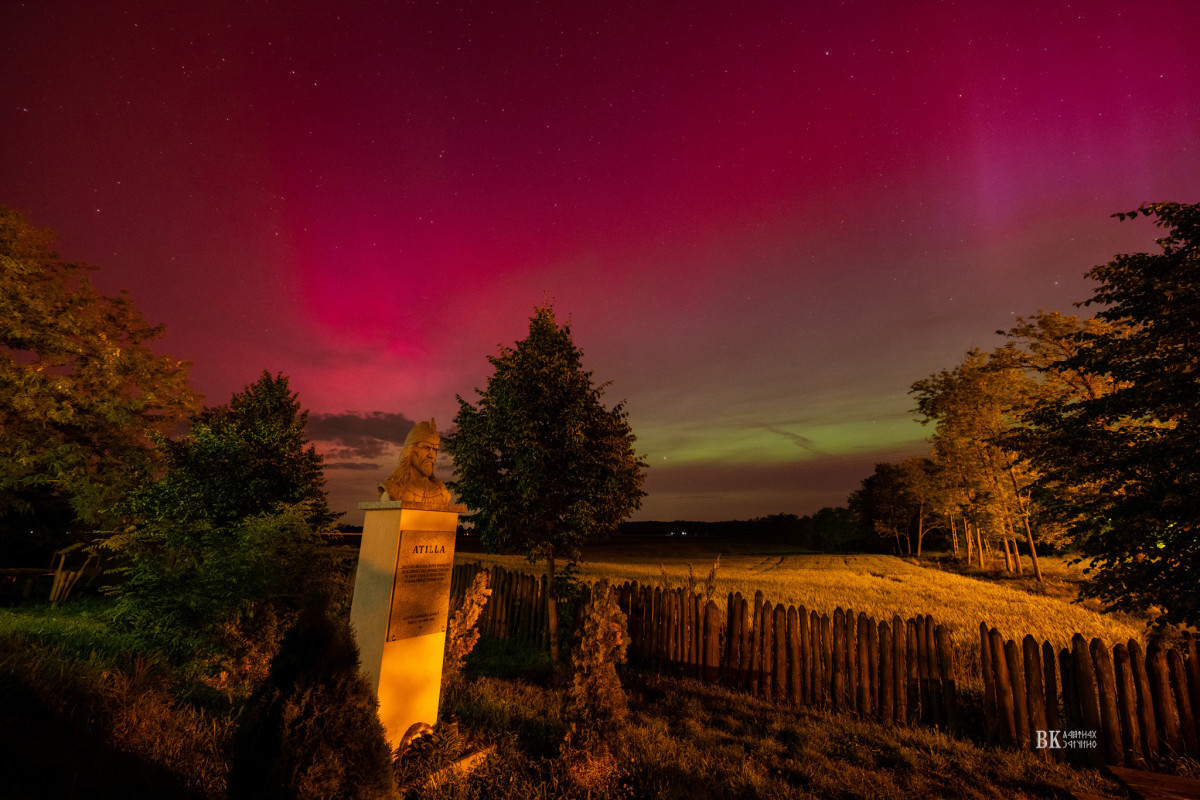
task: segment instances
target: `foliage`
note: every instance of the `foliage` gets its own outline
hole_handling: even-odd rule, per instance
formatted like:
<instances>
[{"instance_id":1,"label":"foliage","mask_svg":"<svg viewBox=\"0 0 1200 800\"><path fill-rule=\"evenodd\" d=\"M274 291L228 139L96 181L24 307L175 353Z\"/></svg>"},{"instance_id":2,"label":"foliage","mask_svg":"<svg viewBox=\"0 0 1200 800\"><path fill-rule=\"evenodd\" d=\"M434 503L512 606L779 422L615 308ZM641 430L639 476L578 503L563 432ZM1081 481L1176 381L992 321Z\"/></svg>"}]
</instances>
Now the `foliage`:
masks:
<instances>
[{"instance_id":1,"label":"foliage","mask_svg":"<svg viewBox=\"0 0 1200 800\"><path fill-rule=\"evenodd\" d=\"M602 403L603 385L593 384L592 374L581 367L582 352L572 342L569 326L557 324L552 308L539 306L530 320L528 337L488 359L495 370L474 406L458 396L457 430L446 439L446 449L454 459L457 479L451 485L472 511L470 519L489 549L508 546L526 551L530 558L546 557L550 560L553 597L554 558L576 559L582 541L615 531L618 523L640 506L646 463L633 451L634 437L622 402L608 410ZM557 660L558 644L556 617L551 619L551 644Z\"/></svg>"},{"instance_id":2,"label":"foliage","mask_svg":"<svg viewBox=\"0 0 1200 800\"><path fill-rule=\"evenodd\" d=\"M393 793L391 756L378 715L374 690L359 669L359 652L347 622L331 618L324 607L315 604L305 609L284 639L265 683L257 690L233 738L229 780L229 798L309 798L313 800L390 797Z\"/></svg>"},{"instance_id":3,"label":"foliage","mask_svg":"<svg viewBox=\"0 0 1200 800\"><path fill-rule=\"evenodd\" d=\"M1121 255L1087 274L1100 284L1085 305L1100 305L1097 316L1107 327L1083 331L1073 337L1074 351L1047 368L1060 376L1079 371L1101 376L1110 383L1108 391L1040 404L1031 414L1031 431L1016 445L1042 474L1042 487L1072 486L1074 491L1059 494L1060 509L1068 520L1081 552L1095 567L1084 590L1115 608L1133 610L1158 605L1163 623L1200 624L1200 380L1200 205L1148 204L1117 218L1151 217L1167 233L1156 241L1162 252Z\"/></svg>"},{"instance_id":4,"label":"foliage","mask_svg":"<svg viewBox=\"0 0 1200 800\"><path fill-rule=\"evenodd\" d=\"M123 535L110 538L108 544L124 558L125 581L113 589L118 594L117 618L183 656L199 649L229 655L230 646L249 639L269 647L275 643L264 634L288 622L306 594L330 590L333 571L315 528L332 520L322 492L321 459L303 438L304 416L284 377L264 373L258 382L234 396L228 407L207 408L196 417L190 435L163 444L167 470L160 479L133 492L128 505L137 523ZM235 664L224 664L217 670L240 674Z\"/></svg>"},{"instance_id":5,"label":"foliage","mask_svg":"<svg viewBox=\"0 0 1200 800\"><path fill-rule=\"evenodd\" d=\"M151 344L163 335L163 326L149 326L126 292L110 298L98 292L84 274L91 268L63 261L52 249L53 234L32 228L20 213L0 208L0 520L0 545L11 554L22 550L31 529L49 536L48 549L63 545L62 531L112 527L117 517L117 503L130 488L151 475L156 465L152 437L168 433L197 403L188 383L188 364L153 354Z\"/></svg>"},{"instance_id":6,"label":"foliage","mask_svg":"<svg viewBox=\"0 0 1200 800\"><path fill-rule=\"evenodd\" d=\"M308 412L302 410L297 395L290 391L288 377L263 372L257 381L231 397L227 405L204 408L193 418L189 435L162 443L167 469L165 475L149 490L136 493L131 508L141 518L170 518L177 522L206 521L218 527L263 514L272 515L287 507L304 506L306 522L316 528L327 526L336 518L327 507L324 491L323 459L307 441L304 429Z\"/></svg>"},{"instance_id":7,"label":"foliage","mask_svg":"<svg viewBox=\"0 0 1200 800\"><path fill-rule=\"evenodd\" d=\"M567 717L571 720L573 728L581 734L607 733L624 722L628 712L627 699L616 670L616 665L625 661L629 639L625 614L621 611L609 582L601 580L592 587L592 596L584 611L579 642L573 653L573 678L567 701Z\"/></svg>"},{"instance_id":8,"label":"foliage","mask_svg":"<svg viewBox=\"0 0 1200 800\"><path fill-rule=\"evenodd\" d=\"M332 571L318 537L305 520L304 508L287 508L276 514L253 517L219 527L202 520L176 524L167 519L153 519L139 526L126 552L125 580L112 588L118 598L112 614L124 627L134 630L150 644L183 659L202 651L217 658L226 654L241 632L261 639L264 627L276 627L278 614L297 607L303 596L326 587ZM232 664L217 665L219 670L235 669Z\"/></svg>"},{"instance_id":9,"label":"foliage","mask_svg":"<svg viewBox=\"0 0 1200 800\"><path fill-rule=\"evenodd\" d=\"M448 621L442 675L443 694L457 686L461 679L467 656L472 652L481 635L476 625L492 593L488 585L489 572L481 570L475 576L464 596L461 604L451 615Z\"/></svg>"}]
</instances>

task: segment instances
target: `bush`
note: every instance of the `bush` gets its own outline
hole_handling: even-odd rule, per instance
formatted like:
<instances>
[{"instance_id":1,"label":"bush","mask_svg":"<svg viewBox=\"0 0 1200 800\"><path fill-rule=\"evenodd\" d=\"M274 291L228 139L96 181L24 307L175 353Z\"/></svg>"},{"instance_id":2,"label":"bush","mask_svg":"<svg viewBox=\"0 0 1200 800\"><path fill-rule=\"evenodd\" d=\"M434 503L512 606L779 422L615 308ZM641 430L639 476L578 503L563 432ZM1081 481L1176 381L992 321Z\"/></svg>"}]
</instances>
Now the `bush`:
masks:
<instances>
[{"instance_id":1,"label":"bush","mask_svg":"<svg viewBox=\"0 0 1200 800\"><path fill-rule=\"evenodd\" d=\"M593 586L591 602L585 608L579 641L573 656L573 681L568 693L567 716L571 721L573 730L583 733L602 733L623 723L627 715L627 699L615 666L625 661L629 640L626 616L620 609L606 579Z\"/></svg>"},{"instance_id":2,"label":"bush","mask_svg":"<svg viewBox=\"0 0 1200 800\"><path fill-rule=\"evenodd\" d=\"M321 800L381 798L394 796L391 755L377 711L377 701L369 683L359 670L359 652L347 622L330 618L326 608L316 604L303 611L295 625L286 634L264 684L255 692L243 721L234 735L229 780L229 798Z\"/></svg>"},{"instance_id":3,"label":"bush","mask_svg":"<svg viewBox=\"0 0 1200 800\"><path fill-rule=\"evenodd\" d=\"M480 571L474 578L472 583L465 593L462 603L451 616L448 622L442 676L442 687L443 695L457 686L461 680L466 658L474 648L480 637L477 622L492 592L488 585L490 574L486 571Z\"/></svg>"}]
</instances>

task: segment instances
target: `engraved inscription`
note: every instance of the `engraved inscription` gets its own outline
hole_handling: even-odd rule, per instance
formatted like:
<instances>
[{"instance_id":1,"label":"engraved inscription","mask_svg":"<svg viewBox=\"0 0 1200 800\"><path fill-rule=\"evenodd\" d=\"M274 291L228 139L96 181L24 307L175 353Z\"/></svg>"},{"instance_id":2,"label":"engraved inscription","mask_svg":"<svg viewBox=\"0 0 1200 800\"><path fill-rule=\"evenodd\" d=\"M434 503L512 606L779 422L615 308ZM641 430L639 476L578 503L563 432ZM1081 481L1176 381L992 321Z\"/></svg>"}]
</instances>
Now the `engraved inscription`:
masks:
<instances>
[{"instance_id":1,"label":"engraved inscription","mask_svg":"<svg viewBox=\"0 0 1200 800\"><path fill-rule=\"evenodd\" d=\"M446 631L451 577L453 561L454 532L402 531L399 544L387 635L387 642Z\"/></svg>"}]
</instances>

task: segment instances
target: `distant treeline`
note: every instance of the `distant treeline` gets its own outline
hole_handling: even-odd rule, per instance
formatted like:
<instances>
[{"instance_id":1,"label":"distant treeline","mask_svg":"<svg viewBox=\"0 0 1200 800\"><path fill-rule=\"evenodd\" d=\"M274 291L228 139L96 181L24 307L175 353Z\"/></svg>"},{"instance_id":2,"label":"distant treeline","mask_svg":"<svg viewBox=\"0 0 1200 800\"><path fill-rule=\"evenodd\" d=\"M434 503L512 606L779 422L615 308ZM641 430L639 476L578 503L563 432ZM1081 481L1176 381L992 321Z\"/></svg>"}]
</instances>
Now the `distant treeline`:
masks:
<instances>
[{"instance_id":1,"label":"distant treeline","mask_svg":"<svg viewBox=\"0 0 1200 800\"><path fill-rule=\"evenodd\" d=\"M621 524L619 530L621 536L636 537L678 537L681 541L693 537L721 540L744 540L786 543L790 546L817 551L888 552L890 543L862 525L858 515L846 507L825 507L811 515L800 516L795 514L781 513L751 519L716 522L691 521L687 520L626 522Z\"/></svg>"}]
</instances>

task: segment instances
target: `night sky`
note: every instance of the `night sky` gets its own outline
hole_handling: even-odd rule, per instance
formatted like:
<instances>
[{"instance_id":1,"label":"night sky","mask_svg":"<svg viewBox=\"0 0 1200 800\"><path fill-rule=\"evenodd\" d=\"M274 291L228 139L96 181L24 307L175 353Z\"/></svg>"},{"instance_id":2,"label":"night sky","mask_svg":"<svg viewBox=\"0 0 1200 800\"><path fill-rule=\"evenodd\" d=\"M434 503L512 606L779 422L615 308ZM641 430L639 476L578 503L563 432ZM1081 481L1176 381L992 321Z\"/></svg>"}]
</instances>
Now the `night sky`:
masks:
<instances>
[{"instance_id":1,"label":"night sky","mask_svg":"<svg viewBox=\"0 0 1200 800\"><path fill-rule=\"evenodd\" d=\"M332 505L350 511L391 468L411 420L435 416L443 429L492 371L485 357L523 337L534 305L551 299L612 403L624 399L650 469L641 519L730 519L840 505L876 462L925 452L927 431L913 420L910 383L958 362L967 348L999 345L994 331L1042 308L1066 311L1092 292L1082 273L1118 253L1154 249L1152 225L1109 219L1146 201L1200 201L1200 2L871 2L253 3L53 2L6 3L0 42L0 202L57 231L62 257L99 266L96 283L109 294L127 287L150 321L168 325L159 351L192 361L195 387L216 405L266 371L286 373L310 415L309 435L326 455Z\"/></svg>"}]
</instances>

